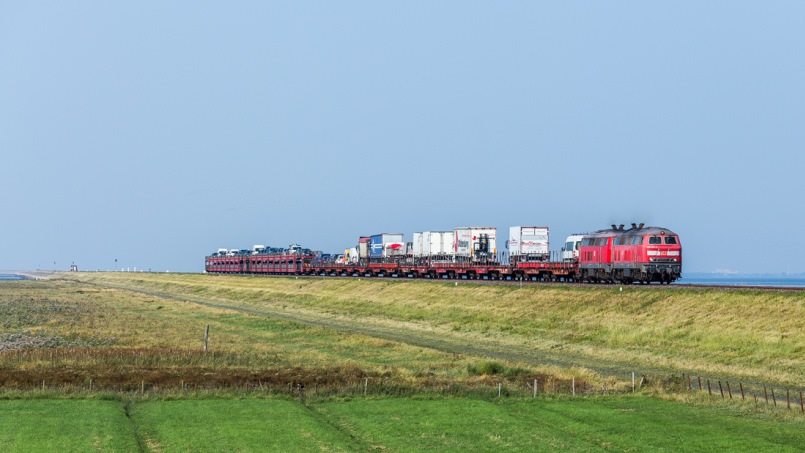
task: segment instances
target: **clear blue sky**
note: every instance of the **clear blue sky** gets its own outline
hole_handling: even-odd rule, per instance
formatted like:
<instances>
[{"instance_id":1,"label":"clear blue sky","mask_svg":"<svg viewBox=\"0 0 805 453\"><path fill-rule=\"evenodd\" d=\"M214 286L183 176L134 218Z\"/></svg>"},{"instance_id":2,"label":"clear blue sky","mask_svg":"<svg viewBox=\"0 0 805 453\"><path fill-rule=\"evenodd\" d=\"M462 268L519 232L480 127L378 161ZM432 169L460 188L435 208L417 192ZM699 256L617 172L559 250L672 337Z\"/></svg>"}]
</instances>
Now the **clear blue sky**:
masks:
<instances>
[{"instance_id":1,"label":"clear blue sky","mask_svg":"<svg viewBox=\"0 0 805 453\"><path fill-rule=\"evenodd\" d=\"M31 2L0 4L0 269L66 268L73 261L83 269L130 268L179 271L202 271L204 255L216 249L296 243L336 253L368 233L437 230L469 225L497 225L501 237L509 225L548 225L554 250L568 234L635 222L667 227L681 234L686 271L805 272L805 242L798 238L805 222L802 198L805 193L805 3L800 1L576 2L296 2Z\"/></svg>"}]
</instances>

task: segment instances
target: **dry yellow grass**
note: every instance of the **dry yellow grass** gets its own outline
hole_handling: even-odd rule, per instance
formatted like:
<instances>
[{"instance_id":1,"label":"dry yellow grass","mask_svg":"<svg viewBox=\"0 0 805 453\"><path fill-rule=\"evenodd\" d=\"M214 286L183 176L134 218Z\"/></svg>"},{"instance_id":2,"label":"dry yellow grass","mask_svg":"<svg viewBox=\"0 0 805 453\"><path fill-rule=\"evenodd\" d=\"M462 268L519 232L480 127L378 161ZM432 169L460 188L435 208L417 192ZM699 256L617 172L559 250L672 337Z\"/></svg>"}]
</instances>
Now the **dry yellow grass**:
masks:
<instances>
[{"instance_id":1,"label":"dry yellow grass","mask_svg":"<svg viewBox=\"0 0 805 453\"><path fill-rule=\"evenodd\" d=\"M555 353L576 355L618 364L771 381L800 386L805 385L805 299L803 292L772 292L669 288L549 286L476 286L466 282L454 283L411 281L376 281L368 279L306 279L239 276L154 274L119 274L82 274L70 277L106 285L116 285L216 301L235 307L271 307L275 310L352 320L379 325L404 327L414 332L429 332L512 346L524 347Z\"/></svg>"}]
</instances>

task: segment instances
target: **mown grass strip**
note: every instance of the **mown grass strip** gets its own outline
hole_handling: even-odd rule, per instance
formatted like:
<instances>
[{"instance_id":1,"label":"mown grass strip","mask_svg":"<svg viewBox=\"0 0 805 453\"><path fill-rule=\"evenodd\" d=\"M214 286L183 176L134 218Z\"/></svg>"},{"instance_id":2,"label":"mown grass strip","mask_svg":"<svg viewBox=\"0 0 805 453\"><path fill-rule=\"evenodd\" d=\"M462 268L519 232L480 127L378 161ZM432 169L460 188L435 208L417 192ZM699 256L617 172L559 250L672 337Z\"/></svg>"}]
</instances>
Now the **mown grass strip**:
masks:
<instances>
[{"instance_id":1,"label":"mown grass strip","mask_svg":"<svg viewBox=\"0 0 805 453\"><path fill-rule=\"evenodd\" d=\"M125 413L123 403L115 400L75 399L16 399L6 400L0 399L0 451L39 451L44 452L67 451L90 451L129 452L140 451Z\"/></svg>"},{"instance_id":2,"label":"mown grass strip","mask_svg":"<svg viewBox=\"0 0 805 453\"><path fill-rule=\"evenodd\" d=\"M281 399L204 399L200 400L146 401L133 405L131 412L132 418L149 449L153 451L195 451L218 452L247 451L365 451L365 445L341 431L321 421L304 406L297 402Z\"/></svg>"},{"instance_id":3,"label":"mown grass strip","mask_svg":"<svg viewBox=\"0 0 805 453\"><path fill-rule=\"evenodd\" d=\"M428 400L410 399L354 400L315 404L311 406L337 424L348 428L352 434L370 445L391 451L571 451L609 449L624 451L799 451L805 440L802 424L754 417L748 419L729 412L730 408L694 406L644 397L609 397L578 399L565 398L528 400L518 399L498 402L458 398Z\"/></svg>"},{"instance_id":4,"label":"mown grass strip","mask_svg":"<svg viewBox=\"0 0 805 453\"><path fill-rule=\"evenodd\" d=\"M416 397L412 398L312 398L305 403L283 397L225 398L202 394L157 398L136 398L128 403L118 400L24 398L0 400L0 448L4 451L222 451L565 451L615 450L633 451L800 451L805 439L802 420L761 414L749 415L742 408L726 404L692 405L641 396L616 396L585 398L552 397L535 399L521 398ZM143 446L139 447L123 410L125 406Z\"/></svg>"}]
</instances>

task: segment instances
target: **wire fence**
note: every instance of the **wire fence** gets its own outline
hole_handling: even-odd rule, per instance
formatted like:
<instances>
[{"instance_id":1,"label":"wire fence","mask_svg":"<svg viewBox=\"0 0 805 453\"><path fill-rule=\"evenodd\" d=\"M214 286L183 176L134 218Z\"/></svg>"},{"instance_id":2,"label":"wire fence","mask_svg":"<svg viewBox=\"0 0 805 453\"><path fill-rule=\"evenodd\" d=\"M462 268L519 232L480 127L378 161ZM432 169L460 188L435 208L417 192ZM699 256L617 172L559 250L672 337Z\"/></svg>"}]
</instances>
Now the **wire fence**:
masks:
<instances>
[{"instance_id":1,"label":"wire fence","mask_svg":"<svg viewBox=\"0 0 805 453\"><path fill-rule=\"evenodd\" d=\"M673 394L705 394L708 398L741 402L755 407L782 410L805 414L805 400L802 389L753 383L688 374L664 376L651 376L632 373L626 376L614 376L590 378L562 378L542 375L520 379L498 379L494 376L483 376L483 382L453 382L411 383L397 382L390 378L366 377L348 382L326 376L308 376L286 382L266 382L259 380L226 383L183 379L178 376L175 380L150 383L144 378L137 382L111 383L88 378L79 383L49 383L45 380L35 387L30 385L0 385L0 394L10 392L40 392L44 394L94 394L107 392L154 396L206 392L219 392L239 394L259 394L286 395L303 401L312 397L345 397L378 396L403 397L426 396L464 396L488 399L509 398L537 398L561 395L580 398L593 396L650 393L653 389Z\"/></svg>"}]
</instances>

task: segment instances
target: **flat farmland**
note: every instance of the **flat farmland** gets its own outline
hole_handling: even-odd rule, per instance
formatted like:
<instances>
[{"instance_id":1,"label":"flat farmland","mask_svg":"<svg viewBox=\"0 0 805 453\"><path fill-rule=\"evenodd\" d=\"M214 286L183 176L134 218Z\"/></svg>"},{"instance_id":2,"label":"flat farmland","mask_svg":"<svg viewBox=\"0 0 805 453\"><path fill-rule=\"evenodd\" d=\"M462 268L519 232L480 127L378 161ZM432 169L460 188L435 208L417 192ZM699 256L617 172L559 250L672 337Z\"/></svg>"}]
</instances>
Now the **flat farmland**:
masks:
<instances>
[{"instance_id":1,"label":"flat farmland","mask_svg":"<svg viewBox=\"0 0 805 453\"><path fill-rule=\"evenodd\" d=\"M664 288L565 286L485 286L439 282L128 273L62 273L39 281L0 281L0 449L84 451L88 448L109 451L253 451L294 446L303 451L337 451L506 450L525 451L612 449L623 450L794 450L803 444L805 417L798 412L798 388L805 386L803 295L798 292L729 291ZM743 380L752 390L744 401L688 391L679 373ZM758 382L777 389L777 407L764 401ZM648 378L632 395L629 371ZM42 437L40 420L61 428ZM783 390L793 389L793 409L787 410ZM533 381L539 381L539 395L533 399ZM209 325L207 351L202 339Z\"/></svg>"},{"instance_id":2,"label":"flat farmland","mask_svg":"<svg viewBox=\"0 0 805 453\"><path fill-rule=\"evenodd\" d=\"M137 451L138 447L132 425L126 415L123 404L116 400L80 399L52 399L26 398L24 399L0 399L0 450L7 452L22 451Z\"/></svg>"},{"instance_id":3,"label":"flat farmland","mask_svg":"<svg viewBox=\"0 0 805 453\"><path fill-rule=\"evenodd\" d=\"M285 398L204 397L197 395L182 398L117 400L39 398L0 399L0 447L5 451L100 451L121 452L142 451L165 452L203 451L218 452L243 451L524 451L587 451L591 450L690 451L801 451L805 436L801 422L741 415L728 406L701 407L641 396L617 396L586 398L509 399L500 401L471 398L377 398L325 399L304 404Z\"/></svg>"}]
</instances>

